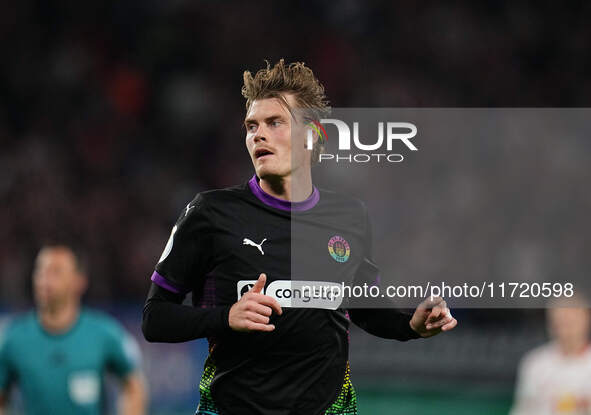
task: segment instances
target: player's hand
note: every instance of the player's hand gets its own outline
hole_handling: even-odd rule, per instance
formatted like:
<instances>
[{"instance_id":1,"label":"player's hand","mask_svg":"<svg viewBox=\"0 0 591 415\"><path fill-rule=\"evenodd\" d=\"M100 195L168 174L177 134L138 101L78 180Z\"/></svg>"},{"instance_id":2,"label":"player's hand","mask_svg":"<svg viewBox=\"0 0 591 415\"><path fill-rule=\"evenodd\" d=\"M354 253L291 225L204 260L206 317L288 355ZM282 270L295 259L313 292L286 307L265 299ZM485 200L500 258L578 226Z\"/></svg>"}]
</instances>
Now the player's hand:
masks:
<instances>
[{"instance_id":1,"label":"player's hand","mask_svg":"<svg viewBox=\"0 0 591 415\"><path fill-rule=\"evenodd\" d=\"M457 324L457 320L452 317L450 310L447 306L446 302L440 297L429 297L420 304L415 311L409 323L412 329L424 338L433 336L443 331L448 331L454 328Z\"/></svg>"},{"instance_id":2,"label":"player's hand","mask_svg":"<svg viewBox=\"0 0 591 415\"><path fill-rule=\"evenodd\" d=\"M229 324L232 329L238 331L263 331L267 332L275 330L275 326L269 323L273 310L281 316L282 310L278 302L273 298L261 293L265 285L266 279L266 274L261 273L255 285L236 302L231 308L229 314Z\"/></svg>"}]
</instances>

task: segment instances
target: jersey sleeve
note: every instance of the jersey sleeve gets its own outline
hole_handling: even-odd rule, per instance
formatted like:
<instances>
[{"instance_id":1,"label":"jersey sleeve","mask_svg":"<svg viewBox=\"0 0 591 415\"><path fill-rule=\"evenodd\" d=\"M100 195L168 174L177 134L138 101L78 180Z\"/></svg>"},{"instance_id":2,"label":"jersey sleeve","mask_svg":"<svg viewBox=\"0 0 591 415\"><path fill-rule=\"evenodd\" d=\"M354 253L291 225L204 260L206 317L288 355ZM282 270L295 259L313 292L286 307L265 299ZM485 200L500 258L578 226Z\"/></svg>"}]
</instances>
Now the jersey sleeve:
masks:
<instances>
[{"instance_id":1,"label":"jersey sleeve","mask_svg":"<svg viewBox=\"0 0 591 415\"><path fill-rule=\"evenodd\" d=\"M142 322L142 331L146 340L150 342L182 342L205 337L222 336L232 331L229 325L229 310L231 306L208 307L204 308L182 305L182 296L171 292L157 285L152 283L143 311Z\"/></svg>"},{"instance_id":2,"label":"jersey sleeve","mask_svg":"<svg viewBox=\"0 0 591 415\"><path fill-rule=\"evenodd\" d=\"M151 278L154 283L176 294L184 294L193 290L197 283L198 279L202 278L211 268L213 254L212 239L212 227L211 215L202 195L198 194L195 199L184 208L172 230L167 243Z\"/></svg>"},{"instance_id":3,"label":"jersey sleeve","mask_svg":"<svg viewBox=\"0 0 591 415\"><path fill-rule=\"evenodd\" d=\"M6 323L0 322L0 394L5 393L10 387L13 380L13 373L11 367L9 352L8 337L9 337L7 333L8 329L8 324Z\"/></svg>"},{"instance_id":4,"label":"jersey sleeve","mask_svg":"<svg viewBox=\"0 0 591 415\"><path fill-rule=\"evenodd\" d=\"M406 341L412 339L416 339L420 337L410 326L411 314L400 311L387 297L381 298L375 300L374 308L367 308L367 304L355 304L354 299L350 299L348 309L349 317L353 323L368 333L378 337L389 339L395 339L401 341ZM380 270L373 260L372 241L372 234L371 225L367 208L363 204L363 213L365 217L364 256L356 271L353 284L361 286L366 283L369 286L375 285L380 286Z\"/></svg>"},{"instance_id":5,"label":"jersey sleeve","mask_svg":"<svg viewBox=\"0 0 591 415\"><path fill-rule=\"evenodd\" d=\"M106 365L109 371L122 378L139 369L141 361L141 353L138 345L135 339L122 327L117 322L107 322L108 326L106 332Z\"/></svg>"}]
</instances>

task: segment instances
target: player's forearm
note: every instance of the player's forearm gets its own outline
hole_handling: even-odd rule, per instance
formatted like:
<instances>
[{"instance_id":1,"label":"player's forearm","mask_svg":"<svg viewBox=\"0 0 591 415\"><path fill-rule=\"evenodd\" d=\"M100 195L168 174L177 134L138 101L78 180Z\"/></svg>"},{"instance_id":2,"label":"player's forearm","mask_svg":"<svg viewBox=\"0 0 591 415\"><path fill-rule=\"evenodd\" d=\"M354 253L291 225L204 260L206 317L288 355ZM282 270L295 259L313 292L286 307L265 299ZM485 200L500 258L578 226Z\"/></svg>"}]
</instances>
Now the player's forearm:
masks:
<instances>
[{"instance_id":1,"label":"player's forearm","mask_svg":"<svg viewBox=\"0 0 591 415\"><path fill-rule=\"evenodd\" d=\"M143 311L142 329L145 339L151 342L181 342L219 335L230 330L228 320L229 307L197 308L179 304L179 297L154 284L153 283Z\"/></svg>"},{"instance_id":2,"label":"player's forearm","mask_svg":"<svg viewBox=\"0 0 591 415\"><path fill-rule=\"evenodd\" d=\"M368 333L383 338L404 341L421 337L409 325L412 315L400 311L396 309L368 309L356 308L348 310L351 321Z\"/></svg>"},{"instance_id":3,"label":"player's forearm","mask_svg":"<svg viewBox=\"0 0 591 415\"><path fill-rule=\"evenodd\" d=\"M5 415L5 409L7 402L6 395L1 392L0 393L0 415Z\"/></svg>"},{"instance_id":4,"label":"player's forearm","mask_svg":"<svg viewBox=\"0 0 591 415\"><path fill-rule=\"evenodd\" d=\"M142 325L142 329L145 339L151 342L181 342L218 335L224 332L228 327L228 308L224 307L220 307L205 309L200 309L188 306L165 302L157 300L147 301L144 309Z\"/></svg>"},{"instance_id":5,"label":"player's forearm","mask_svg":"<svg viewBox=\"0 0 591 415\"><path fill-rule=\"evenodd\" d=\"M145 383L143 379L140 375L131 375L124 382L119 402L119 413L122 415L142 415L146 413L146 398Z\"/></svg>"}]
</instances>

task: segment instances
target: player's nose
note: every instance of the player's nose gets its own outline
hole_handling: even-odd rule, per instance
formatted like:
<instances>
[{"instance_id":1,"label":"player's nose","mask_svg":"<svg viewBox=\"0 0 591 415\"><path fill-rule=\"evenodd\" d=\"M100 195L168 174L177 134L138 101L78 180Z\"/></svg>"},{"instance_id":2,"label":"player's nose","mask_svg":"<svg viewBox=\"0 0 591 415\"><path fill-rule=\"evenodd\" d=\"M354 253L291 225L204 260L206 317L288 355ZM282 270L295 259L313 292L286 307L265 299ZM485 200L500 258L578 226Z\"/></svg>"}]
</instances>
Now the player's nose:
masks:
<instances>
[{"instance_id":1,"label":"player's nose","mask_svg":"<svg viewBox=\"0 0 591 415\"><path fill-rule=\"evenodd\" d=\"M261 141L268 141L269 134L269 130L267 125L264 123L260 123L255 133L254 138L255 143Z\"/></svg>"},{"instance_id":2,"label":"player's nose","mask_svg":"<svg viewBox=\"0 0 591 415\"><path fill-rule=\"evenodd\" d=\"M260 128L257 132L257 133L254 138L254 142L257 143L261 141L267 141L266 136L266 135L260 132L261 130Z\"/></svg>"}]
</instances>

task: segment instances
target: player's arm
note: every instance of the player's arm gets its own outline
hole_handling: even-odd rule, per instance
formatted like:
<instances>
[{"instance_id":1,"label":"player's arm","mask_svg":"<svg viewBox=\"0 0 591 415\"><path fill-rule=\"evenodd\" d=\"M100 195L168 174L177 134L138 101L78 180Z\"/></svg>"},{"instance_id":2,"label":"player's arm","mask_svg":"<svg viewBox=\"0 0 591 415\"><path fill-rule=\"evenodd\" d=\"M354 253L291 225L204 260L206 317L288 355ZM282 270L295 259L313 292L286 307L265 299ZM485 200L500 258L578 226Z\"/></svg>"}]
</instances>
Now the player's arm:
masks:
<instances>
[{"instance_id":1,"label":"player's arm","mask_svg":"<svg viewBox=\"0 0 591 415\"><path fill-rule=\"evenodd\" d=\"M8 336L6 333L6 327L0 327L0 415L4 415L8 402L9 389L14 377L10 368L10 363L7 340Z\"/></svg>"},{"instance_id":2,"label":"player's arm","mask_svg":"<svg viewBox=\"0 0 591 415\"><path fill-rule=\"evenodd\" d=\"M381 338L405 341L422 337L409 325L412 316L397 309L387 309L381 308L377 309L357 308L348 308L349 316L352 322L368 333Z\"/></svg>"},{"instance_id":3,"label":"player's arm","mask_svg":"<svg viewBox=\"0 0 591 415\"><path fill-rule=\"evenodd\" d=\"M394 308L390 309L356 309L352 308L348 310L351 319L354 323L365 331L373 335L383 338L404 341L421 337L426 338L453 329L457 324L457 320L451 316L451 313L444 300L438 296L431 299L427 299L420 304L412 315L400 311Z\"/></svg>"},{"instance_id":4,"label":"player's arm","mask_svg":"<svg viewBox=\"0 0 591 415\"><path fill-rule=\"evenodd\" d=\"M7 401L6 397L3 391L0 390L0 415L4 415L5 413L4 409L5 409Z\"/></svg>"},{"instance_id":5,"label":"player's arm","mask_svg":"<svg viewBox=\"0 0 591 415\"><path fill-rule=\"evenodd\" d=\"M134 337L129 334L126 330L115 321L111 321L107 320L105 324L106 346L106 369L116 375L121 381L120 386L118 403L118 414L123 415L142 415L146 413L146 403L147 399L146 384L141 369L141 351Z\"/></svg>"},{"instance_id":6,"label":"player's arm","mask_svg":"<svg viewBox=\"0 0 591 415\"><path fill-rule=\"evenodd\" d=\"M133 372L127 376L122 380L121 391L119 402L119 414L124 415L142 415L146 413L146 389L145 382L142 375L137 372Z\"/></svg>"},{"instance_id":7,"label":"player's arm","mask_svg":"<svg viewBox=\"0 0 591 415\"><path fill-rule=\"evenodd\" d=\"M403 341L421 337L410 325L412 314L407 313L400 310L388 299L380 300L380 304L373 304L377 308L367 308L366 302L370 299L357 299L353 298L349 300L348 309L349 317L353 323L368 333L378 337ZM375 264L370 260L366 258L359 266L355 275L354 284L359 285L367 284L372 285L377 284L379 280L379 270Z\"/></svg>"},{"instance_id":8,"label":"player's arm","mask_svg":"<svg viewBox=\"0 0 591 415\"><path fill-rule=\"evenodd\" d=\"M143 310L142 329L145 339L152 342L180 342L222 334L229 329L228 318L229 307L196 308L182 304L187 292L192 291L200 291L204 284L204 276L215 266L213 246L213 236L216 231L215 218L203 195L199 194L181 213L172 231L163 253L151 278L152 282Z\"/></svg>"},{"instance_id":9,"label":"player's arm","mask_svg":"<svg viewBox=\"0 0 591 415\"><path fill-rule=\"evenodd\" d=\"M424 300L411 315L397 309L394 303L386 299L385 303L379 304L379 308L366 308L353 304L348 310L351 321L368 333L382 338L393 339L404 341L421 337L430 337L444 331L452 330L457 324L445 302L441 297ZM379 283L379 270L372 260L372 235L369 215L365 206L363 207L365 218L365 257L356 272L354 282L359 285L366 284L371 285Z\"/></svg>"},{"instance_id":10,"label":"player's arm","mask_svg":"<svg viewBox=\"0 0 591 415\"><path fill-rule=\"evenodd\" d=\"M448 331L454 328L457 323L446 303L441 297L433 297L423 301L412 314L405 313L396 308L395 304L387 298L382 300L386 302L378 304L381 308L356 307L353 301L348 309L351 321L368 333L382 338L393 339L404 341L421 337L425 338L433 336L443 331ZM366 260L360 265L356 275L356 284L366 283L377 277L377 268L370 260Z\"/></svg>"},{"instance_id":11,"label":"player's arm","mask_svg":"<svg viewBox=\"0 0 591 415\"><path fill-rule=\"evenodd\" d=\"M272 330L272 326L266 323L273 307L279 314L281 311L277 302L253 289L234 305L200 308L183 305L182 303L188 291L198 292L202 290L204 283L203 277L215 266L214 235L216 231L215 216L208 207L208 203L202 195L198 195L182 212L172 232L169 240L152 276L152 282L143 311L142 330L146 340L154 342L182 342L200 338L222 335L232 330Z\"/></svg>"},{"instance_id":12,"label":"player's arm","mask_svg":"<svg viewBox=\"0 0 591 415\"><path fill-rule=\"evenodd\" d=\"M266 281L266 274L261 274L252 289L242 296L240 300L231 306L225 306L206 308L197 308L181 304L185 296L170 291L153 283L144 308L142 327L143 334L148 341L173 342L180 342L223 334L231 330L242 331L271 331L275 328L269 321L272 313L282 314L282 310L276 300L261 293Z\"/></svg>"},{"instance_id":13,"label":"player's arm","mask_svg":"<svg viewBox=\"0 0 591 415\"><path fill-rule=\"evenodd\" d=\"M143 312L142 325L142 331L146 340L152 342L182 342L211 336L220 335L229 330L228 316L230 307L197 308L182 304L184 295L170 291L152 282Z\"/></svg>"}]
</instances>

